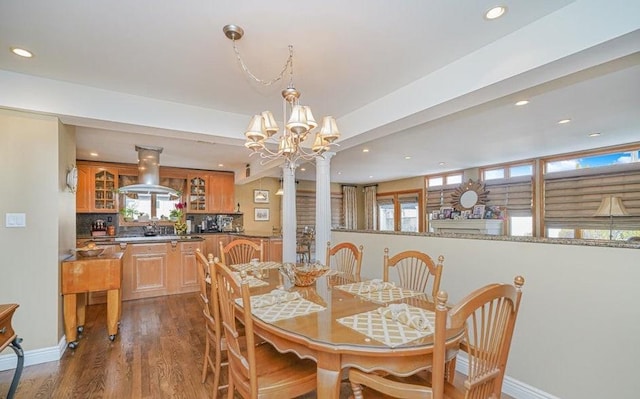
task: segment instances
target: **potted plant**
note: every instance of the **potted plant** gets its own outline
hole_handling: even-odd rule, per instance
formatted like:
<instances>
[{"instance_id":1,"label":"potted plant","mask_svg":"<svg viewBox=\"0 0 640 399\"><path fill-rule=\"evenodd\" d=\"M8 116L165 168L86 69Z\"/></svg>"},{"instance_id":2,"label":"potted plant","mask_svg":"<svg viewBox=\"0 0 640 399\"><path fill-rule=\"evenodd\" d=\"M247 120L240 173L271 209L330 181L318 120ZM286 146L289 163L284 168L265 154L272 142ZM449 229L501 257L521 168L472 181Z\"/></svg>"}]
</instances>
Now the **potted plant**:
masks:
<instances>
[{"instance_id":1,"label":"potted plant","mask_svg":"<svg viewBox=\"0 0 640 399\"><path fill-rule=\"evenodd\" d=\"M135 216L137 216L139 213L135 208L131 207L125 207L120 209L120 214L122 215L125 222L130 222L134 220Z\"/></svg>"}]
</instances>

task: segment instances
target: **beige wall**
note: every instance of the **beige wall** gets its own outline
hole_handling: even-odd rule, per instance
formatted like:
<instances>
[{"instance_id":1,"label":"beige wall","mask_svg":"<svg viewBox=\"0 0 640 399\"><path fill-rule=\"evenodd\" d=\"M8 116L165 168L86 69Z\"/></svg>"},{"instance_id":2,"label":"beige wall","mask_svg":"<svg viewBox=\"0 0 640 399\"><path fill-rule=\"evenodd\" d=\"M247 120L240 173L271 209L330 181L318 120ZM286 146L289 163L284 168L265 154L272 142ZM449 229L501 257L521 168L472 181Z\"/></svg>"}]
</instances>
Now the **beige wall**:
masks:
<instances>
[{"instance_id":1,"label":"beige wall","mask_svg":"<svg viewBox=\"0 0 640 399\"><path fill-rule=\"evenodd\" d=\"M280 187L280 181L276 178L263 178L246 184L235 186L235 193L236 203L240 203L240 209L243 214L243 225L246 233L251 234L271 234L273 227L280 228L281 224L281 201L282 197L274 195ZM268 208L270 211L270 221L254 221L254 208ZM254 203L254 189L269 190L269 203Z\"/></svg>"},{"instance_id":2,"label":"beige wall","mask_svg":"<svg viewBox=\"0 0 640 399\"><path fill-rule=\"evenodd\" d=\"M0 185L1 189L0 214L2 222L0 229L0 251L2 255L2 277L0 281L0 303L16 303L20 305L13 319L14 328L23 339L23 347L27 350L57 346L61 337L59 282L59 260L62 253L68 253L75 238L75 198L73 194L63 190L63 177L60 172L75 161L75 141L72 132L59 128L57 118L11 111L0 109L0 132L2 139L0 150ZM6 228L4 222L6 213L26 213L26 228Z\"/></svg>"},{"instance_id":3,"label":"beige wall","mask_svg":"<svg viewBox=\"0 0 640 399\"><path fill-rule=\"evenodd\" d=\"M332 242L348 241L364 245L362 276L382 277L383 248L389 247L392 254L403 250L416 249L437 256L442 254L445 258L441 288L447 291L451 302L456 302L473 289L492 282L512 282L514 277L519 274L525 277L522 303L506 372L512 378L561 398L599 398L603 396L626 398L636 397L640 391L640 381L637 377L637 360L640 356L640 306L640 291L637 287L640 276L638 264L638 249L447 238L347 232L333 231ZM612 382L605 386L602 381Z\"/></svg>"},{"instance_id":4,"label":"beige wall","mask_svg":"<svg viewBox=\"0 0 640 399\"><path fill-rule=\"evenodd\" d=\"M378 182L378 187L377 192L380 193L408 190L419 189L424 189L425 185L424 180L424 176L415 177L397 180L379 183Z\"/></svg>"}]
</instances>

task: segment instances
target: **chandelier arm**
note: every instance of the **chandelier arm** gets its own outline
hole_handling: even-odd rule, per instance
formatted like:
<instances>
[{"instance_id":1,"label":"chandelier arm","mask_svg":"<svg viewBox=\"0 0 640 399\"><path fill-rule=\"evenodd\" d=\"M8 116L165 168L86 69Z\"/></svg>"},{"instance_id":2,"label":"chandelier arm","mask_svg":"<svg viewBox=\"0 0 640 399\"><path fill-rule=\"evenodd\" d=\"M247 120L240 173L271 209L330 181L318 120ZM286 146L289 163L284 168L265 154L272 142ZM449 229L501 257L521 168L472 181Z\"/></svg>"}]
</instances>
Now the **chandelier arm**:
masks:
<instances>
[{"instance_id":1,"label":"chandelier arm","mask_svg":"<svg viewBox=\"0 0 640 399\"><path fill-rule=\"evenodd\" d=\"M290 69L290 84L293 78L293 49L292 45L289 45L289 55L282 69L279 74L275 77L269 80L264 80L259 78L253 74L243 60L238 49L236 45L236 40L233 40L233 48L237 59L239 64L244 72L251 78L256 82L261 84L265 86L269 86L281 80L284 76L287 70Z\"/></svg>"}]
</instances>

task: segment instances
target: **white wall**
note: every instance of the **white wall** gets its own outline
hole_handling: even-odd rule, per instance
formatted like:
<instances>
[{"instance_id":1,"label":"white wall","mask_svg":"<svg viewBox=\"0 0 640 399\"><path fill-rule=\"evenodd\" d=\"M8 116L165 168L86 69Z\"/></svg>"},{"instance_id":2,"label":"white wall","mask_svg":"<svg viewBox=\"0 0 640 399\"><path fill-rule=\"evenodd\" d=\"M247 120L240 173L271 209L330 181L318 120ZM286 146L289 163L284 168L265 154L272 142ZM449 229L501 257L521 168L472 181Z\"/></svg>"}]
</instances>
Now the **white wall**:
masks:
<instances>
[{"instance_id":1,"label":"white wall","mask_svg":"<svg viewBox=\"0 0 640 399\"><path fill-rule=\"evenodd\" d=\"M64 191L60 173L75 157L75 138L72 131L60 129L57 118L11 111L0 109L0 134L2 141L0 148L0 250L2 254L0 285L0 303L16 303L20 305L13 319L13 325L18 335L24 339L23 347L27 352L31 350L56 347L61 337L59 282L59 260L61 253L69 251L75 238L75 198L73 194ZM5 228L5 213L26 213L26 228ZM29 364L30 360L28 353L24 363Z\"/></svg>"},{"instance_id":2,"label":"white wall","mask_svg":"<svg viewBox=\"0 0 640 399\"><path fill-rule=\"evenodd\" d=\"M524 277L523 297L506 372L512 378L558 397L582 399L607 397L618 398L635 398L640 390L637 360L640 356L640 291L637 286L640 280L639 249L515 242L333 231L332 242L350 241L364 246L362 276L382 277L383 249L389 246L391 254L414 248L435 257L442 254L445 258L441 288L448 292L452 304L474 289L492 282L512 282L516 274Z\"/></svg>"}]
</instances>

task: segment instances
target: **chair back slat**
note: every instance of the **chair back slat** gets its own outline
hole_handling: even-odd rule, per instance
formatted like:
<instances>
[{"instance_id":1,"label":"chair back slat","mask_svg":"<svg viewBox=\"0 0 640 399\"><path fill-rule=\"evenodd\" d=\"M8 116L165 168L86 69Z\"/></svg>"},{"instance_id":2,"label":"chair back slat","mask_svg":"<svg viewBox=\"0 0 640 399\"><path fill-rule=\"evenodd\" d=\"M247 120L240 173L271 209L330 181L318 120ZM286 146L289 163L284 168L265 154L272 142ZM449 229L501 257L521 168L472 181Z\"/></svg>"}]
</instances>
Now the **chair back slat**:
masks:
<instances>
[{"instance_id":1,"label":"chair back slat","mask_svg":"<svg viewBox=\"0 0 640 399\"><path fill-rule=\"evenodd\" d=\"M237 389L243 392L248 393L250 397L257 397L258 393L257 374L257 367L255 353L255 341L251 311L249 287L247 280L240 280L227 266L220 262L214 262L213 274L217 283L217 289L223 330L226 340L229 366L229 371ZM242 315L239 314L236 299L242 299ZM242 322L244 334L239 330L238 316Z\"/></svg>"},{"instance_id":2,"label":"chair back slat","mask_svg":"<svg viewBox=\"0 0 640 399\"><path fill-rule=\"evenodd\" d=\"M416 291L425 292L435 298L440 288L440 283L444 260L444 256L439 255L437 265L428 254L413 250L401 252L389 258L389 249L385 247L384 254L384 262L383 279L390 282L390 271L393 269L399 281L399 285L404 288Z\"/></svg>"},{"instance_id":3,"label":"chair back slat","mask_svg":"<svg viewBox=\"0 0 640 399\"><path fill-rule=\"evenodd\" d=\"M522 293L521 288L524 283L524 279L518 275L514 281L514 285L502 284L491 284L473 292L466 297L449 312L452 326L462 326L466 327L462 348L468 355L469 364L468 369L468 375L464 383L467 398L475 398L500 397L507 360Z\"/></svg>"},{"instance_id":4,"label":"chair back slat","mask_svg":"<svg viewBox=\"0 0 640 399\"><path fill-rule=\"evenodd\" d=\"M230 265L248 263L254 258L259 259L262 263L264 260L264 250L263 252L264 244L262 239L259 244L247 239L236 239L225 245L220 241L220 250L221 264Z\"/></svg>"},{"instance_id":5,"label":"chair back slat","mask_svg":"<svg viewBox=\"0 0 640 399\"><path fill-rule=\"evenodd\" d=\"M361 266L363 254L363 247L361 244L358 248L355 244L348 242L339 243L332 247L330 242L327 242L326 260L325 265L345 274L360 277Z\"/></svg>"}]
</instances>

